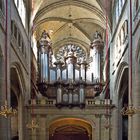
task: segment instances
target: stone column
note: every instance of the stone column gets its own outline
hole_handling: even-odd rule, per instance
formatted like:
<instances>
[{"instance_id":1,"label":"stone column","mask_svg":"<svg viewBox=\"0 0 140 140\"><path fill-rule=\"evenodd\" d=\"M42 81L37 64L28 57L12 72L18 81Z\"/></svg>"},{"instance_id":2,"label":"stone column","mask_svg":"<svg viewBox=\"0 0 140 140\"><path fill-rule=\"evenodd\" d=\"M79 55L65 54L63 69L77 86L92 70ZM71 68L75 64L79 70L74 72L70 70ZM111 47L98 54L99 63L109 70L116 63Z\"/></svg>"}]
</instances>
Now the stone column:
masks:
<instances>
[{"instance_id":1,"label":"stone column","mask_svg":"<svg viewBox=\"0 0 140 140\"><path fill-rule=\"evenodd\" d=\"M91 140L96 140L96 136L95 132L96 130L95 126L93 127L92 128L92 135Z\"/></svg>"},{"instance_id":2,"label":"stone column","mask_svg":"<svg viewBox=\"0 0 140 140\"><path fill-rule=\"evenodd\" d=\"M49 140L49 128L47 126L46 131L46 140Z\"/></svg>"},{"instance_id":3,"label":"stone column","mask_svg":"<svg viewBox=\"0 0 140 140\"><path fill-rule=\"evenodd\" d=\"M102 125L103 131L104 133L102 138L104 139L102 140L112 140L111 137L111 128L112 130L111 126L112 128L111 121L111 116L109 115L105 115L104 119L103 117L103 121Z\"/></svg>"},{"instance_id":4,"label":"stone column","mask_svg":"<svg viewBox=\"0 0 140 140\"><path fill-rule=\"evenodd\" d=\"M133 95L133 103L134 107L138 108L139 106L140 108L140 77L139 79L140 75L140 63L139 66L137 62L136 67L135 81L136 81L134 85L133 86L133 92L134 90ZM133 125L132 123L133 133L132 138L136 140L139 140L140 138L140 113L135 113L137 114L133 115L133 123L132 121Z\"/></svg>"},{"instance_id":5,"label":"stone column","mask_svg":"<svg viewBox=\"0 0 140 140\"><path fill-rule=\"evenodd\" d=\"M10 130L10 119L9 118L7 119L2 116L0 116L1 117L0 120L0 124L1 128L0 133L0 138L3 140L9 140L10 138L10 134L9 136Z\"/></svg>"},{"instance_id":6,"label":"stone column","mask_svg":"<svg viewBox=\"0 0 140 140\"><path fill-rule=\"evenodd\" d=\"M96 114L95 116L97 120L96 123L96 140L101 140L101 114Z\"/></svg>"},{"instance_id":7,"label":"stone column","mask_svg":"<svg viewBox=\"0 0 140 140\"><path fill-rule=\"evenodd\" d=\"M36 139L36 135L37 131L36 133L37 130L31 131L30 129L31 135L31 140L38 140Z\"/></svg>"},{"instance_id":8,"label":"stone column","mask_svg":"<svg viewBox=\"0 0 140 140\"><path fill-rule=\"evenodd\" d=\"M49 125L50 119L48 118L50 118L49 114L46 118L46 132L45 136L46 134L46 139L44 140L49 140Z\"/></svg>"},{"instance_id":9,"label":"stone column","mask_svg":"<svg viewBox=\"0 0 140 140\"><path fill-rule=\"evenodd\" d=\"M112 112L112 124L111 125L112 129L111 136L112 134L111 138L112 136L112 140L119 140L118 134L119 135L118 131L120 130L118 130L119 126L118 115L118 113L120 113L117 108L114 108Z\"/></svg>"},{"instance_id":10,"label":"stone column","mask_svg":"<svg viewBox=\"0 0 140 140\"><path fill-rule=\"evenodd\" d=\"M46 140L46 115L42 115L44 116L40 116L38 117L39 127L39 139L37 140Z\"/></svg>"},{"instance_id":11,"label":"stone column","mask_svg":"<svg viewBox=\"0 0 140 140\"><path fill-rule=\"evenodd\" d=\"M5 13L4 20L4 29L7 26L7 31L6 33L6 29L3 33L1 31L1 36L0 43L1 41L1 46L0 46L3 51L2 55L1 53L0 56L0 107L4 105L6 97L6 91L7 93L7 100L9 105L10 97L10 78L9 80L10 74L10 59L11 37L10 29L11 27L10 11L11 1L9 0L7 0L7 6L6 4L6 0L3 2L5 2L4 9L7 10L7 17ZM0 139L3 140L10 140L11 138L11 136L10 131L11 133L10 126L10 118L6 118L0 115ZM5 39L5 34L7 38L7 40L5 40ZM5 47L5 43L7 42L7 44ZM6 19L7 21L7 25L6 24ZM6 76L7 74L7 78L6 80ZM7 87L6 85L7 83Z\"/></svg>"},{"instance_id":12,"label":"stone column","mask_svg":"<svg viewBox=\"0 0 140 140\"><path fill-rule=\"evenodd\" d=\"M3 59L0 55L0 67L1 65L0 70L0 108L4 105L5 97L5 73ZM8 140L8 135L10 135L6 132L9 130L8 127L9 119L3 118L5 117L0 115L0 139L4 140Z\"/></svg>"}]
</instances>

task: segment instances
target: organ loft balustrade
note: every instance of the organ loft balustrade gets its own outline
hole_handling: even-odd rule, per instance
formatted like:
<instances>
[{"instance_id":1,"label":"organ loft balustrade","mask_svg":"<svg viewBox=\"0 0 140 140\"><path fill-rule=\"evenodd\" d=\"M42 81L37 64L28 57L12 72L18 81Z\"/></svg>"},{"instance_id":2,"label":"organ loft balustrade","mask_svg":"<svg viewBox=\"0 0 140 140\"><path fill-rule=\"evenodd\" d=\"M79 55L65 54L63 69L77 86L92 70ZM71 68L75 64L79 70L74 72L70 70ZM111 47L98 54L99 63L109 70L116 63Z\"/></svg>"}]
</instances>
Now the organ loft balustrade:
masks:
<instances>
[{"instance_id":1,"label":"organ loft balustrade","mask_svg":"<svg viewBox=\"0 0 140 140\"><path fill-rule=\"evenodd\" d=\"M49 34L45 31L43 31L42 35L39 41L38 42L38 72L39 70L38 77L38 88L42 95L48 97L48 99L55 99L56 101L56 106L60 108L64 106L70 107L78 106L81 108L85 107L85 102L87 97L92 99L97 96L99 96L102 91L104 85L103 84L102 71L103 67L102 63L103 47L103 42L101 37L99 33L97 32L93 42L89 46L89 51L87 52L83 49L82 45L78 45L73 43L69 43L59 47L61 49L58 49L53 55L53 49Z\"/></svg>"}]
</instances>

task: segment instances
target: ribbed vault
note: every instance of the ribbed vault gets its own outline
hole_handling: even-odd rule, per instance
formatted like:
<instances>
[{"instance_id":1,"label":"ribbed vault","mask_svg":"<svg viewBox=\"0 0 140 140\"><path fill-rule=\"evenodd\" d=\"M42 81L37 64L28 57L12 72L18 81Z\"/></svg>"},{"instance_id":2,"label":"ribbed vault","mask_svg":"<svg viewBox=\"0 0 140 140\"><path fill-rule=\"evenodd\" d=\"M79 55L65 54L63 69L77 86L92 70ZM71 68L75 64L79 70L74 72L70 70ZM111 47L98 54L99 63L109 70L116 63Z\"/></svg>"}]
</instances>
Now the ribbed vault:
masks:
<instances>
[{"instance_id":1,"label":"ribbed vault","mask_svg":"<svg viewBox=\"0 0 140 140\"><path fill-rule=\"evenodd\" d=\"M86 54L89 50L89 46L94 37L94 33L97 31L101 32L103 39L105 38L106 18L106 16L110 16L108 14L107 8L109 10L111 6L111 2L105 3L105 1L103 0L102 1L98 0L46 0L33 0L32 3L32 24L34 27L34 33L36 40L39 40L42 32L45 30L50 31L48 30L53 30L53 34L51 35L53 51L57 50L63 45L72 43L73 44L78 44L84 48L85 48L86 52Z\"/></svg>"}]
</instances>

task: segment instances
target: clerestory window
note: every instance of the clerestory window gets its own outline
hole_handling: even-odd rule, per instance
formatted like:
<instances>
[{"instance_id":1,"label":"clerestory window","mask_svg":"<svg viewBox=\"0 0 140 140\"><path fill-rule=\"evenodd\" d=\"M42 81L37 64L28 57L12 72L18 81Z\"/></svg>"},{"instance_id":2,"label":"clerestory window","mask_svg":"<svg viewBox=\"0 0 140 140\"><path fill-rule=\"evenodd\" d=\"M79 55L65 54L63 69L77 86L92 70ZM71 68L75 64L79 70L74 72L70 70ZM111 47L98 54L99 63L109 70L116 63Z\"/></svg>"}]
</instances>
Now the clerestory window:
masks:
<instances>
[{"instance_id":1,"label":"clerestory window","mask_svg":"<svg viewBox=\"0 0 140 140\"><path fill-rule=\"evenodd\" d=\"M25 16L26 18L26 9L25 4L23 0L14 0L16 6L19 13L19 15L24 26L25 27L26 20Z\"/></svg>"}]
</instances>

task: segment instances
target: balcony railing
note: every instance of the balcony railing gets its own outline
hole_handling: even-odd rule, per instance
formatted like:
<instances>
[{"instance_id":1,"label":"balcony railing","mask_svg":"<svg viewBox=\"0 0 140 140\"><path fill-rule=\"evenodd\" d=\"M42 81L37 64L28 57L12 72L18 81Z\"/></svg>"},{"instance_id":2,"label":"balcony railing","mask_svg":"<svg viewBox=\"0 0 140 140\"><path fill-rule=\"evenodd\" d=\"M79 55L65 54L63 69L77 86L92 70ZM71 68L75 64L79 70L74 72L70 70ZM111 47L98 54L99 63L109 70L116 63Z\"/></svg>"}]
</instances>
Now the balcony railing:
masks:
<instances>
[{"instance_id":1,"label":"balcony railing","mask_svg":"<svg viewBox=\"0 0 140 140\"><path fill-rule=\"evenodd\" d=\"M55 107L56 105L56 100L54 99L32 99L34 100L29 100L29 107L31 105L38 106L42 106ZM97 100L93 99L86 99L85 104L86 107L95 106L107 106L112 105L112 100L108 99L100 100L95 99Z\"/></svg>"}]
</instances>

